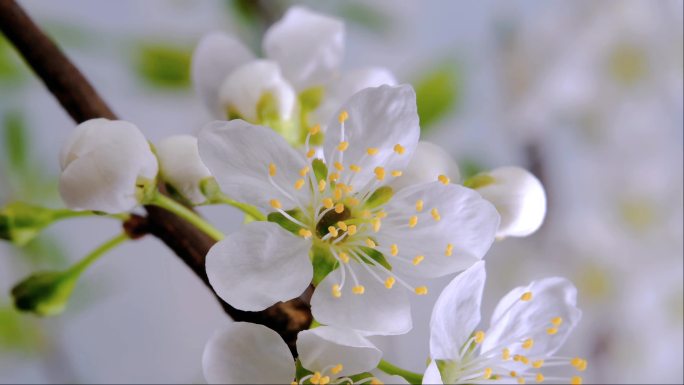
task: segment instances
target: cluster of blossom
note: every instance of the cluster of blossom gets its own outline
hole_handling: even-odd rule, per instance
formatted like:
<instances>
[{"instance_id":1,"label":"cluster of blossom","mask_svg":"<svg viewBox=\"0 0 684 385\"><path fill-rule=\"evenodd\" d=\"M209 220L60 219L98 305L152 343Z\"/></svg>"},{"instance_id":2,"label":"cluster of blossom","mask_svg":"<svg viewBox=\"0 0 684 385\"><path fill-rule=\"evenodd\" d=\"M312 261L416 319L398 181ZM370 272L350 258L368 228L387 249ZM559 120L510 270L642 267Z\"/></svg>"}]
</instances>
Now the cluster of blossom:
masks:
<instances>
[{"instance_id":1,"label":"cluster of blossom","mask_svg":"<svg viewBox=\"0 0 684 385\"><path fill-rule=\"evenodd\" d=\"M517 167L503 167L476 175L461 182L458 167L445 151L433 144L418 141L420 130L414 90L408 85L397 85L393 74L382 68L360 69L339 75L343 53L344 23L296 6L266 32L262 47L267 59L257 59L242 43L227 34L213 33L202 39L194 54L192 74L198 93L217 120L204 126L196 136L175 136L152 147L133 123L103 119L90 120L78 126L61 153L60 193L69 209L119 213L153 202L160 179L178 199L192 205L223 200L243 209L251 219L237 231L219 239L206 256L206 273L215 292L232 307L254 312L299 296L312 283L315 287L310 306L316 327L298 333L296 360L278 334L262 325L235 322L215 334L207 344L202 361L206 380L212 383L415 383L417 378L383 364L381 351L366 338L375 335L401 335L413 328L408 295L427 295L427 287L409 283L458 274L441 294L432 312L429 363L422 378L423 383L468 383L550 381L582 383L576 374L560 377L542 372L547 367L568 366L582 372L588 363L580 358L554 356L580 319L574 286L563 278L546 278L512 290L498 303L487 331L479 330L481 299L485 281L485 264L481 261L493 242L511 236L527 236L541 227L547 204L542 184L529 172Z\"/></svg>"}]
</instances>

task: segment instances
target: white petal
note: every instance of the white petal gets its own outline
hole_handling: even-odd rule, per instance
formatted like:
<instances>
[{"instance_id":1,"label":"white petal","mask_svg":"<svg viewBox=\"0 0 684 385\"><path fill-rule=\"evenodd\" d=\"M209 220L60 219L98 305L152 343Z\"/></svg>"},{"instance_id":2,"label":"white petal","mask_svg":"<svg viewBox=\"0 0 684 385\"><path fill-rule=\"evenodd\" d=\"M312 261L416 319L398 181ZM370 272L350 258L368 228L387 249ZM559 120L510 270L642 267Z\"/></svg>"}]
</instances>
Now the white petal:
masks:
<instances>
[{"instance_id":1,"label":"white petal","mask_svg":"<svg viewBox=\"0 0 684 385\"><path fill-rule=\"evenodd\" d=\"M388 374L376 369L376 370L369 371L373 376L379 380L382 384L408 385L409 383L405 378L398 375L392 375Z\"/></svg>"},{"instance_id":2,"label":"white petal","mask_svg":"<svg viewBox=\"0 0 684 385\"><path fill-rule=\"evenodd\" d=\"M546 197L544 189L540 181L528 171L518 167L501 167L486 173L494 179L492 183L476 189L483 197L493 203L501 215L501 223L497 237L515 236L522 237L534 233L541 225L544 219L546 211Z\"/></svg>"},{"instance_id":3,"label":"white petal","mask_svg":"<svg viewBox=\"0 0 684 385\"><path fill-rule=\"evenodd\" d=\"M423 384L443 384L443 381L441 377L441 374L437 366L436 361L432 360L428 366L423 376Z\"/></svg>"},{"instance_id":4,"label":"white petal","mask_svg":"<svg viewBox=\"0 0 684 385\"><path fill-rule=\"evenodd\" d=\"M295 363L288 347L279 335L274 331L262 325L243 322L236 322L215 333L207 343L202 356L202 365L205 378L209 384L287 384L291 383L295 376Z\"/></svg>"},{"instance_id":5,"label":"white petal","mask_svg":"<svg viewBox=\"0 0 684 385\"><path fill-rule=\"evenodd\" d=\"M276 224L268 222L253 222L243 226L240 230L229 235L211 248L206 258L206 270L210 283L218 295L230 305L242 310L251 311L260 311L280 301L285 301L297 297L308 287L313 275L313 269L308 255L311 245L310 241L293 235Z\"/></svg>"},{"instance_id":6,"label":"white petal","mask_svg":"<svg viewBox=\"0 0 684 385\"><path fill-rule=\"evenodd\" d=\"M403 172L402 176L392 181L391 186L397 190L415 184L436 181L440 175L444 175L448 177L452 183L457 183L460 179L460 174L458 166L451 156L440 146L424 141L420 141L407 167Z\"/></svg>"},{"instance_id":7,"label":"white petal","mask_svg":"<svg viewBox=\"0 0 684 385\"><path fill-rule=\"evenodd\" d=\"M263 47L266 57L279 63L286 77L295 87L299 91L315 86L324 84L332 77L342 61L344 48L344 25L340 20L310 11L306 8L296 6L290 8L281 20L273 24L264 35Z\"/></svg>"},{"instance_id":8,"label":"white petal","mask_svg":"<svg viewBox=\"0 0 684 385\"><path fill-rule=\"evenodd\" d=\"M397 81L393 74L387 69L378 67L372 67L353 70L345 73L338 79L326 87L324 100L321 105L314 113L314 123L327 124L332 118L338 108L356 93L366 88L377 87L383 85L396 85Z\"/></svg>"},{"instance_id":9,"label":"white petal","mask_svg":"<svg viewBox=\"0 0 684 385\"><path fill-rule=\"evenodd\" d=\"M234 70L225 80L222 84L219 91L219 98L224 111L230 110L234 111L247 121L258 122L257 106L264 96L269 94L275 99L278 109L278 117L282 120L289 120L293 117L296 99L296 94L292 87L283 77L276 62L265 60L254 60L243 65Z\"/></svg>"},{"instance_id":10,"label":"white petal","mask_svg":"<svg viewBox=\"0 0 684 385\"><path fill-rule=\"evenodd\" d=\"M272 198L280 200L284 209L289 209L297 206L297 200L303 203L309 201L310 190L306 188L296 190L293 185L300 177L299 172L307 163L304 156L291 147L282 137L270 129L250 124L241 120L234 120L227 122L213 122L206 125L199 133L199 150L202 160L217 180L223 192L238 201L251 204L269 211L274 211L269 202ZM277 173L272 179L279 188L275 187L269 180L269 166L272 162L277 168Z\"/></svg>"},{"instance_id":11,"label":"white petal","mask_svg":"<svg viewBox=\"0 0 684 385\"><path fill-rule=\"evenodd\" d=\"M201 39L192 56L191 75L196 92L209 109L214 118L221 119L226 118L226 112L219 101L219 90L221 85L231 72L240 66L254 59L252 52L243 44L234 37L221 32L212 32Z\"/></svg>"},{"instance_id":12,"label":"white petal","mask_svg":"<svg viewBox=\"0 0 684 385\"><path fill-rule=\"evenodd\" d=\"M355 94L339 111L347 111L349 117L344 124L344 141L349 142L349 148L343 153L344 157L342 163L346 170L351 163L360 166L362 170L354 176L350 183L357 191L363 190L367 183L375 180L375 168L379 166L384 167L389 175L391 171L404 169L408 164L417 144L420 131L414 90L408 85L395 86L384 86L365 89ZM325 158L329 163L340 160L340 153L337 148L342 139L342 131L337 112L328 125L324 146ZM405 150L401 156L393 150L396 144L403 146ZM379 152L372 156L367 154L368 148L377 148Z\"/></svg>"},{"instance_id":13,"label":"white petal","mask_svg":"<svg viewBox=\"0 0 684 385\"><path fill-rule=\"evenodd\" d=\"M381 230L377 235L378 245L385 251L393 244L397 244L399 252L397 256L388 258L395 272L408 275L427 278L443 276L464 270L483 257L493 242L499 221L499 216L494 207L473 190L454 184L443 185L440 181L411 186L399 191L385 207L387 218L383 219ZM412 228L408 225L413 215L418 218L417 224ZM411 263L417 255L425 258L417 265ZM423 210L418 212L416 207L417 201L423 201ZM436 221L432 213L435 208L440 219ZM451 244L451 254L447 253Z\"/></svg>"},{"instance_id":14,"label":"white petal","mask_svg":"<svg viewBox=\"0 0 684 385\"><path fill-rule=\"evenodd\" d=\"M333 297L332 292L333 285L340 283L340 270L338 269L328 274L317 287L311 299L312 314L316 320L323 324L349 328L359 331L367 335L391 335L404 334L412 328L410 306L405 290L397 287L389 290L363 267L353 262L348 266L352 266L360 284L365 287L365 293L360 295L352 293L353 281L347 272L346 282L342 290L342 296L338 298ZM382 274L378 269L373 270L383 278Z\"/></svg>"},{"instance_id":15,"label":"white petal","mask_svg":"<svg viewBox=\"0 0 684 385\"><path fill-rule=\"evenodd\" d=\"M333 327L325 326L299 332L297 340L297 350L303 367L311 371L321 371L328 366L342 364L343 368L336 376L341 377L363 373L375 368L381 359L382 352L363 336L352 330Z\"/></svg>"},{"instance_id":16,"label":"white petal","mask_svg":"<svg viewBox=\"0 0 684 385\"><path fill-rule=\"evenodd\" d=\"M581 312L576 306L576 300L577 290L571 282L563 278L555 277L535 281L525 287L518 287L507 294L498 304L493 314L489 330L482 346L482 353L496 346L509 346L512 354L523 354L529 357L544 357L552 355L560 348L581 318ZM554 335L547 334L547 329L553 327L551 320L556 317L562 317L562 324L557 328L558 332ZM521 347L521 342L528 338L532 338L534 342L532 348L528 350ZM533 298L529 301L520 301L521 295L526 292L531 292Z\"/></svg>"},{"instance_id":17,"label":"white petal","mask_svg":"<svg viewBox=\"0 0 684 385\"><path fill-rule=\"evenodd\" d=\"M138 203L135 193L138 178L153 180L156 176L158 169L157 161L145 137L135 125L124 121L101 119L93 119L80 124L74 131L63 147L60 156L62 171L60 178L60 193L67 207L78 210L84 209L115 213L128 211L135 207Z\"/></svg>"},{"instance_id":18,"label":"white petal","mask_svg":"<svg viewBox=\"0 0 684 385\"><path fill-rule=\"evenodd\" d=\"M184 196L194 203L199 204L205 201L206 199L200 190L200 181L211 176L211 174L202 161L199 155L198 146L196 137L188 135L178 135L167 138L159 143L156 147L156 151L160 166L161 173L165 181L170 184Z\"/></svg>"},{"instance_id":19,"label":"white petal","mask_svg":"<svg viewBox=\"0 0 684 385\"><path fill-rule=\"evenodd\" d=\"M452 280L439 296L433 309L430 324L430 355L431 359L450 360L458 359L460 351L480 321L480 308L486 275L484 262L478 262Z\"/></svg>"}]
</instances>

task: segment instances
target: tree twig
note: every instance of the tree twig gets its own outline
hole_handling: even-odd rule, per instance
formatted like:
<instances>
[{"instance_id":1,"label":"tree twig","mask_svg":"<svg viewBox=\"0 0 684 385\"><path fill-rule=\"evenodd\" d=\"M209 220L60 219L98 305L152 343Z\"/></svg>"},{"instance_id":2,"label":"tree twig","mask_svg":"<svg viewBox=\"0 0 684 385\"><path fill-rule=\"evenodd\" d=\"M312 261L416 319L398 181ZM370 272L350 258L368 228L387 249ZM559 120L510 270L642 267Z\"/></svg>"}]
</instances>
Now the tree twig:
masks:
<instances>
[{"instance_id":1,"label":"tree twig","mask_svg":"<svg viewBox=\"0 0 684 385\"><path fill-rule=\"evenodd\" d=\"M13 0L0 0L0 30L15 47L61 105L77 123L100 117L116 119L115 115L87 80L49 37L45 35L18 4ZM161 240L211 289L205 270L205 256L215 242L186 221L159 207L147 206L147 217L134 216L124 226L127 232L143 233L148 232ZM299 298L275 305L261 312L246 312L234 308L217 297L226 313L235 320L263 324L273 329L280 334L296 355L295 343L297 332L308 328L312 320L309 303L312 290L311 286Z\"/></svg>"}]
</instances>

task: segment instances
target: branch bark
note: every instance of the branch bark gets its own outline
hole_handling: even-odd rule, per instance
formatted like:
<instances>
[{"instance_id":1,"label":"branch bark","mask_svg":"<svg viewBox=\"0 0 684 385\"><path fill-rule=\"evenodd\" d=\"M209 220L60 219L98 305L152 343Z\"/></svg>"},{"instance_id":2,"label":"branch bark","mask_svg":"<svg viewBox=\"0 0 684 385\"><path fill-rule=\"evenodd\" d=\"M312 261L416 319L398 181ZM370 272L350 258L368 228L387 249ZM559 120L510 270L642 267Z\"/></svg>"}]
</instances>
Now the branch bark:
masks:
<instances>
[{"instance_id":1,"label":"branch bark","mask_svg":"<svg viewBox=\"0 0 684 385\"><path fill-rule=\"evenodd\" d=\"M0 30L15 47L24 59L76 123L99 117L116 119L116 116L83 75L50 38L42 32L15 0L0 0ZM138 234L148 232L162 241L211 289L205 270L205 256L213 244L213 240L190 224L172 213L158 207L146 206L148 216L144 217L134 216L133 222L123 224L127 232ZM297 332L308 328L312 320L309 303L312 292L311 286L300 297L286 302L277 304L261 312L246 312L234 308L216 296L226 313L235 320L262 324L271 328L281 335L296 355L295 343Z\"/></svg>"}]
</instances>

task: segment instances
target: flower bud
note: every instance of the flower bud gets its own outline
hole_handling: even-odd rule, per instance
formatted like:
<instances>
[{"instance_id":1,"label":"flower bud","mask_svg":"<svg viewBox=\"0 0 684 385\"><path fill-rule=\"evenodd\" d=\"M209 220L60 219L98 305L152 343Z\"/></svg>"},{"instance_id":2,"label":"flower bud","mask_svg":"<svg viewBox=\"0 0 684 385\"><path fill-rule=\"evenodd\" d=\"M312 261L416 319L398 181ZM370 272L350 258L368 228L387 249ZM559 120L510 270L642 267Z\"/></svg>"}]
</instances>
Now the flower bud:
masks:
<instances>
[{"instance_id":1,"label":"flower bud","mask_svg":"<svg viewBox=\"0 0 684 385\"><path fill-rule=\"evenodd\" d=\"M62 149L60 160L62 170L59 187L62 198L68 207L75 210L92 210L110 213L118 213L131 210L155 187L154 182L158 169L157 161L145 137L135 125L126 121L102 119L93 119L78 125Z\"/></svg>"},{"instance_id":2,"label":"flower bud","mask_svg":"<svg viewBox=\"0 0 684 385\"><path fill-rule=\"evenodd\" d=\"M11 292L14 302L16 308L22 311L35 313L40 316L53 316L62 313L65 308L78 279L78 275L66 272L52 271L35 273L15 286Z\"/></svg>"},{"instance_id":3,"label":"flower bud","mask_svg":"<svg viewBox=\"0 0 684 385\"><path fill-rule=\"evenodd\" d=\"M479 174L465 181L463 185L474 189L493 204L501 216L501 221L496 237L505 237L509 236L522 237L532 234L540 227L544 219L546 211L546 198L545 191L540 181L528 171L518 167L507 166L495 169L486 173Z\"/></svg>"},{"instance_id":4,"label":"flower bud","mask_svg":"<svg viewBox=\"0 0 684 385\"><path fill-rule=\"evenodd\" d=\"M67 215L65 210L55 210L31 205L21 202L14 202L0 209L0 239L8 240L18 246L24 246L38 235L40 231L55 221Z\"/></svg>"},{"instance_id":5,"label":"flower bud","mask_svg":"<svg viewBox=\"0 0 684 385\"><path fill-rule=\"evenodd\" d=\"M211 174L200 158L198 149L197 138L189 135L179 135L170 137L160 142L156 148L160 166L160 172L164 180L191 202L195 204L205 203L206 199L200 188L200 182L207 178L212 178Z\"/></svg>"}]
</instances>

